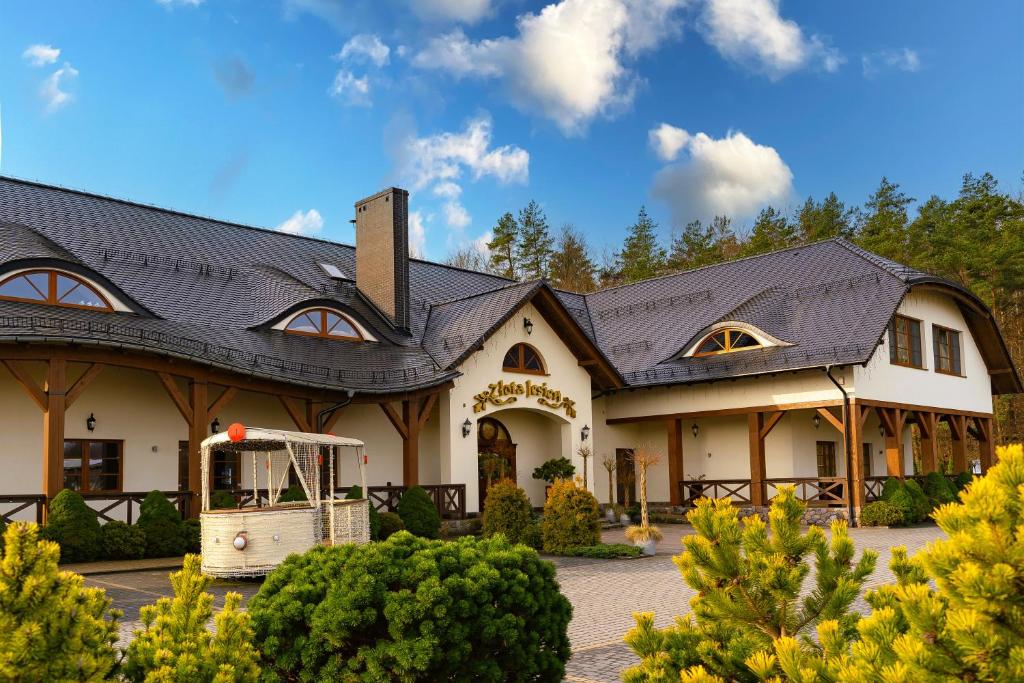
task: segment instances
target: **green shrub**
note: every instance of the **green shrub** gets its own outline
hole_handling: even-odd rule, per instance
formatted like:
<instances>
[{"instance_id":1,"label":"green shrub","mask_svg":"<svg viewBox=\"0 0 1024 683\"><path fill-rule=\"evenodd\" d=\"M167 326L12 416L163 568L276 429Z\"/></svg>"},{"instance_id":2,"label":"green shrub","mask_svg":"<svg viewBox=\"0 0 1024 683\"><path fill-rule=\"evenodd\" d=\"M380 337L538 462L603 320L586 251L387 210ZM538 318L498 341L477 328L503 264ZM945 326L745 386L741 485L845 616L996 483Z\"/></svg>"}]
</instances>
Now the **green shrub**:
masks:
<instances>
[{"instance_id":1,"label":"green shrub","mask_svg":"<svg viewBox=\"0 0 1024 683\"><path fill-rule=\"evenodd\" d=\"M111 601L102 589L85 587L82 576L69 572L60 571L57 565L61 550L55 543L39 540L37 526L16 521L8 527L4 537L6 550L0 570L0 681L103 681L112 679L118 659L115 645L118 639L120 612L111 609Z\"/></svg>"},{"instance_id":2,"label":"green shrub","mask_svg":"<svg viewBox=\"0 0 1024 683\"><path fill-rule=\"evenodd\" d=\"M101 527L101 535L102 555L105 559L118 560L140 559L145 556L146 546L145 532L140 528L118 521L111 521Z\"/></svg>"},{"instance_id":3,"label":"green shrub","mask_svg":"<svg viewBox=\"0 0 1024 683\"><path fill-rule=\"evenodd\" d=\"M652 523L665 524L686 524L687 521L684 515L671 513L650 513L649 517Z\"/></svg>"},{"instance_id":4,"label":"green shrub","mask_svg":"<svg viewBox=\"0 0 1024 683\"><path fill-rule=\"evenodd\" d=\"M557 479L571 479L575 473L575 467L568 458L560 457L548 460L538 467L533 470L532 478L545 481L552 485Z\"/></svg>"},{"instance_id":5,"label":"green shrub","mask_svg":"<svg viewBox=\"0 0 1024 683\"><path fill-rule=\"evenodd\" d=\"M568 554L575 557L581 557L603 559L630 558L638 557L643 555L643 549L637 546L626 544L602 544L592 546L583 546L571 549Z\"/></svg>"},{"instance_id":6,"label":"green shrub","mask_svg":"<svg viewBox=\"0 0 1024 683\"><path fill-rule=\"evenodd\" d=\"M973 473L968 470L957 475L955 482L955 487L958 492L965 490L969 484L973 481L974 477Z\"/></svg>"},{"instance_id":7,"label":"green shrub","mask_svg":"<svg viewBox=\"0 0 1024 683\"><path fill-rule=\"evenodd\" d=\"M482 518L484 536L489 537L501 532L510 543L522 543L534 524L532 508L524 490L507 478L492 485L488 490Z\"/></svg>"},{"instance_id":8,"label":"green shrub","mask_svg":"<svg viewBox=\"0 0 1024 683\"><path fill-rule=\"evenodd\" d=\"M255 643L262 655L266 680L561 681L570 652L567 630L572 607L559 591L553 565L540 559L535 551L500 538L478 539L467 537L448 542L421 539L403 531L380 543L315 548L302 555L292 555L270 575L248 605L255 632Z\"/></svg>"},{"instance_id":9,"label":"green shrub","mask_svg":"<svg viewBox=\"0 0 1024 683\"><path fill-rule=\"evenodd\" d=\"M211 509L230 509L237 508L237 502L234 496L230 491L224 490L217 490L212 493L210 497L210 505Z\"/></svg>"},{"instance_id":10,"label":"green shrub","mask_svg":"<svg viewBox=\"0 0 1024 683\"><path fill-rule=\"evenodd\" d=\"M61 563L86 562L96 560L99 556L101 549L101 527L96 514L89 508L80 494L69 489L64 489L55 496L49 505L47 523L43 534L46 539L56 542L60 547L60 559Z\"/></svg>"},{"instance_id":11,"label":"green shrub","mask_svg":"<svg viewBox=\"0 0 1024 683\"><path fill-rule=\"evenodd\" d=\"M905 524L913 524L925 520L931 511L931 506L926 495L917 483L911 479L902 481L891 476L884 482L881 500L891 504L900 510Z\"/></svg>"},{"instance_id":12,"label":"green shrub","mask_svg":"<svg viewBox=\"0 0 1024 683\"><path fill-rule=\"evenodd\" d=\"M309 501L304 490L300 485L292 485L281 494L277 502L280 503L298 502Z\"/></svg>"},{"instance_id":13,"label":"green shrub","mask_svg":"<svg viewBox=\"0 0 1024 683\"><path fill-rule=\"evenodd\" d=\"M185 553L185 530L178 511L165 495L157 490L149 492L141 505L137 525L144 531L146 540L146 556L150 558L179 556Z\"/></svg>"},{"instance_id":14,"label":"green shrub","mask_svg":"<svg viewBox=\"0 0 1024 683\"><path fill-rule=\"evenodd\" d=\"M867 504L862 508L860 518L860 524L863 526L902 526L905 522L902 509L888 501L880 500Z\"/></svg>"},{"instance_id":15,"label":"green shrub","mask_svg":"<svg viewBox=\"0 0 1024 683\"><path fill-rule=\"evenodd\" d=\"M578 486L571 480L559 480L554 483L550 490L545 506L541 526L543 550L548 553L563 554L576 547L596 545L600 543L600 514L597 499L588 491Z\"/></svg>"},{"instance_id":16,"label":"green shrub","mask_svg":"<svg viewBox=\"0 0 1024 683\"><path fill-rule=\"evenodd\" d=\"M933 472L926 475L924 483L923 490L933 508L955 501L957 497L957 492L955 486L942 474L937 472Z\"/></svg>"},{"instance_id":17,"label":"green shrub","mask_svg":"<svg viewBox=\"0 0 1024 683\"><path fill-rule=\"evenodd\" d=\"M433 501L424 489L418 486L413 486L406 490L398 503L397 511L407 530L415 535L432 539L438 538L441 524L441 520Z\"/></svg>"},{"instance_id":18,"label":"green shrub","mask_svg":"<svg viewBox=\"0 0 1024 683\"><path fill-rule=\"evenodd\" d=\"M197 518L185 519L183 526L184 534L183 532L185 551L187 553L197 554L201 552L201 521Z\"/></svg>"},{"instance_id":19,"label":"green shrub","mask_svg":"<svg viewBox=\"0 0 1024 683\"><path fill-rule=\"evenodd\" d=\"M206 627L212 616L213 595L206 591L213 580L201 574L199 555L187 555L181 570L170 575L174 596L161 598L153 605L143 606L139 613L144 627L136 631L126 653L123 674L128 681L189 681L232 682L255 681L259 679L258 654L254 647L250 614L240 609L241 595L233 592L226 593L223 609L214 617L216 633Z\"/></svg>"},{"instance_id":20,"label":"green shrub","mask_svg":"<svg viewBox=\"0 0 1024 683\"><path fill-rule=\"evenodd\" d=\"M904 481L906 489L910 492L913 501L917 518L916 521L920 522L925 520L929 517L933 507L921 486L916 480L908 479Z\"/></svg>"},{"instance_id":21,"label":"green shrub","mask_svg":"<svg viewBox=\"0 0 1024 683\"><path fill-rule=\"evenodd\" d=\"M383 512L379 514L380 525L379 534L379 540L385 540L395 533L405 529L404 524L401 518L398 514L390 512Z\"/></svg>"},{"instance_id":22,"label":"green shrub","mask_svg":"<svg viewBox=\"0 0 1024 683\"><path fill-rule=\"evenodd\" d=\"M378 540L380 536L381 523L379 513L370 501L368 501L369 511L368 515L370 527L370 536L371 540ZM358 485L352 485L346 495L346 499L355 500L364 498L362 488Z\"/></svg>"},{"instance_id":23,"label":"green shrub","mask_svg":"<svg viewBox=\"0 0 1024 683\"><path fill-rule=\"evenodd\" d=\"M521 542L526 545L537 550L541 550L543 546L543 538L540 520L534 518L524 534Z\"/></svg>"}]
</instances>

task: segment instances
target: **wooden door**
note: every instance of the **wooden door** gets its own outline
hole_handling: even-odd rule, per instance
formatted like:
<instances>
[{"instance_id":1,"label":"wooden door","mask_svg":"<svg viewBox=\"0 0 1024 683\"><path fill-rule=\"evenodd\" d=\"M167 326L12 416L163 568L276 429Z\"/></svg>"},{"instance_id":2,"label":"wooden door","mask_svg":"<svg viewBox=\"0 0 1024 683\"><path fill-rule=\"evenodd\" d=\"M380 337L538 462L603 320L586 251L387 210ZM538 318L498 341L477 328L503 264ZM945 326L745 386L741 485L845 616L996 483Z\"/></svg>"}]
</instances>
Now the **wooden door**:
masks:
<instances>
[{"instance_id":1,"label":"wooden door","mask_svg":"<svg viewBox=\"0 0 1024 683\"><path fill-rule=\"evenodd\" d=\"M482 418L478 424L479 499L481 512L484 508L487 486L501 479L516 481L516 444L512 442L507 428L498 420L491 418Z\"/></svg>"},{"instance_id":2,"label":"wooden door","mask_svg":"<svg viewBox=\"0 0 1024 683\"><path fill-rule=\"evenodd\" d=\"M630 505L637 502L635 472L632 449L616 449L616 503L623 505Z\"/></svg>"}]
</instances>

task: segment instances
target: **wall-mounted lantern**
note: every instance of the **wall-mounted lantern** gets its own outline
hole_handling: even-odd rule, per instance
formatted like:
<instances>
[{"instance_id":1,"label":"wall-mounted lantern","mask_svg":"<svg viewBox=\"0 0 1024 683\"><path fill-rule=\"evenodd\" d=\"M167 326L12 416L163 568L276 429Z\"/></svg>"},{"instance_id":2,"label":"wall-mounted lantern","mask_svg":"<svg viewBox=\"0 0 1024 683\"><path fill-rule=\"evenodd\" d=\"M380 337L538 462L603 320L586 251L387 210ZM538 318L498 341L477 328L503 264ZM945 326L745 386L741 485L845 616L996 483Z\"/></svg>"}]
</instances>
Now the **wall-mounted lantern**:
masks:
<instances>
[{"instance_id":1,"label":"wall-mounted lantern","mask_svg":"<svg viewBox=\"0 0 1024 683\"><path fill-rule=\"evenodd\" d=\"M880 437L885 437L885 431L884 426L880 422L879 427L879 433Z\"/></svg>"},{"instance_id":2,"label":"wall-mounted lantern","mask_svg":"<svg viewBox=\"0 0 1024 683\"><path fill-rule=\"evenodd\" d=\"M97 420L91 412L90 415L86 420L86 427L89 432L93 432L95 428Z\"/></svg>"},{"instance_id":3,"label":"wall-mounted lantern","mask_svg":"<svg viewBox=\"0 0 1024 683\"><path fill-rule=\"evenodd\" d=\"M589 425L585 425L581 430L581 440L586 441L589 437L591 429L590 429Z\"/></svg>"},{"instance_id":4,"label":"wall-mounted lantern","mask_svg":"<svg viewBox=\"0 0 1024 683\"><path fill-rule=\"evenodd\" d=\"M816 412L813 416L812 420L814 425L814 428L817 429L820 427L821 419L820 415Z\"/></svg>"},{"instance_id":5,"label":"wall-mounted lantern","mask_svg":"<svg viewBox=\"0 0 1024 683\"><path fill-rule=\"evenodd\" d=\"M472 422L467 418L462 426L462 433L464 438L468 437L472 430Z\"/></svg>"},{"instance_id":6,"label":"wall-mounted lantern","mask_svg":"<svg viewBox=\"0 0 1024 683\"><path fill-rule=\"evenodd\" d=\"M216 416L212 422L211 422L210 426L211 434L215 434L219 433L220 425L219 419Z\"/></svg>"},{"instance_id":7,"label":"wall-mounted lantern","mask_svg":"<svg viewBox=\"0 0 1024 683\"><path fill-rule=\"evenodd\" d=\"M699 428L696 422L694 422L691 428L692 433L694 438L697 438L699 434Z\"/></svg>"},{"instance_id":8,"label":"wall-mounted lantern","mask_svg":"<svg viewBox=\"0 0 1024 683\"><path fill-rule=\"evenodd\" d=\"M530 318L524 317L523 324L524 328L528 335L532 335L533 326L534 326Z\"/></svg>"}]
</instances>

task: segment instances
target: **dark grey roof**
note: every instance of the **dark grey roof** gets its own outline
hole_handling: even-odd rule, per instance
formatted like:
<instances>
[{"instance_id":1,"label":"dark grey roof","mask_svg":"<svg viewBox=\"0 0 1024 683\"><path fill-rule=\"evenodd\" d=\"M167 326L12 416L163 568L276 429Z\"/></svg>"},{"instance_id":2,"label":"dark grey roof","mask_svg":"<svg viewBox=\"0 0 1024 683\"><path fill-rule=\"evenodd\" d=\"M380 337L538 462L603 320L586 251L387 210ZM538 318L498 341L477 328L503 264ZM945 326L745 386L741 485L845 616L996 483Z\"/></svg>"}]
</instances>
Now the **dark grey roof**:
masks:
<instances>
[{"instance_id":1,"label":"dark grey roof","mask_svg":"<svg viewBox=\"0 0 1024 683\"><path fill-rule=\"evenodd\" d=\"M507 279L414 259L410 264L410 331L395 331L349 281L331 279L319 263L333 264L344 273L355 273L355 249L347 245L214 220L75 191L0 177L0 267L29 259L61 262L93 273L138 306L136 314L109 314L0 302L0 340L50 339L113 345L185 357L216 366L295 383L379 393L405 391L442 384L456 375L455 367L529 298L550 287L540 282L514 283ZM641 386L711 380L785 370L867 362L890 318L911 285L922 281L944 282L835 239L582 295L557 290L554 297L628 386ZM315 302L329 303L347 311L372 330L381 343L363 344L302 338L268 329L291 310ZM733 320L749 323L789 345L709 358L678 358L679 353L713 324Z\"/></svg>"}]
</instances>

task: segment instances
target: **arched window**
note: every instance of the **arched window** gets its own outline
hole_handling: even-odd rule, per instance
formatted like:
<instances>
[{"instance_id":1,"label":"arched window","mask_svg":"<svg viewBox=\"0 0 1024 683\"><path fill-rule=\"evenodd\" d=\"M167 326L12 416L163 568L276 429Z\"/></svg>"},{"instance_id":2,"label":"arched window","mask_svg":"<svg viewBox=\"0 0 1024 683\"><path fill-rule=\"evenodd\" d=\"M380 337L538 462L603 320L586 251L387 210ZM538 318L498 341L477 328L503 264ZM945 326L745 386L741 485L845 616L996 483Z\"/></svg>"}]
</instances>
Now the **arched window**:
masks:
<instances>
[{"instance_id":1,"label":"arched window","mask_svg":"<svg viewBox=\"0 0 1024 683\"><path fill-rule=\"evenodd\" d=\"M503 370L509 371L543 375L545 373L543 361L539 353L530 345L523 343L518 343L511 347L507 352L503 361Z\"/></svg>"},{"instance_id":2,"label":"arched window","mask_svg":"<svg viewBox=\"0 0 1024 683\"><path fill-rule=\"evenodd\" d=\"M708 336L698 344L693 355L697 357L747 350L764 346L759 340L749 333L740 329L729 328L716 331Z\"/></svg>"},{"instance_id":3,"label":"arched window","mask_svg":"<svg viewBox=\"0 0 1024 683\"><path fill-rule=\"evenodd\" d=\"M284 329L288 333L311 336L358 341L363 341L363 337L355 323L340 312L325 308L315 308L298 313L287 324Z\"/></svg>"},{"instance_id":4,"label":"arched window","mask_svg":"<svg viewBox=\"0 0 1024 683\"><path fill-rule=\"evenodd\" d=\"M15 301L39 303L57 306L94 310L113 311L112 307L105 297L94 287L79 277L66 272L54 270L34 270L18 273L0 281L0 299Z\"/></svg>"}]
</instances>

